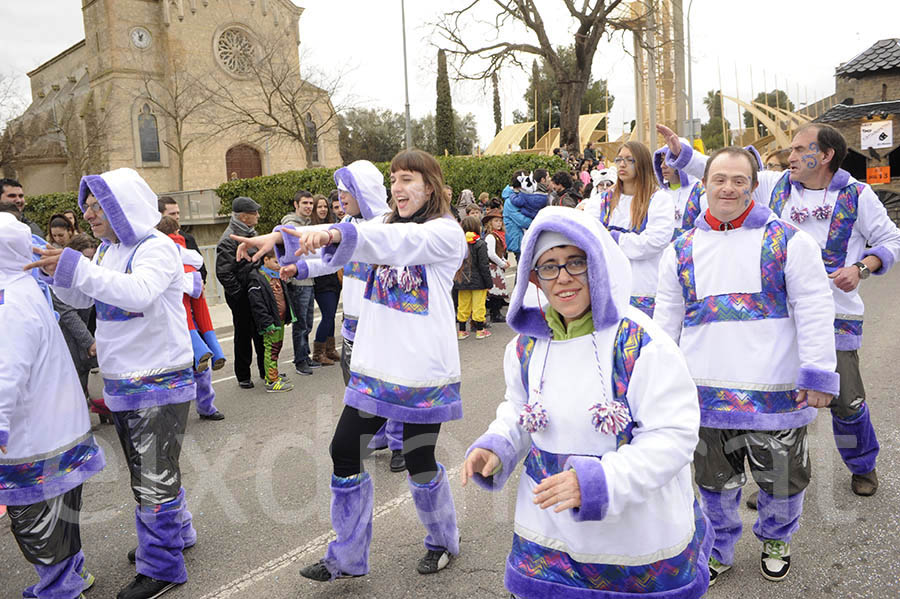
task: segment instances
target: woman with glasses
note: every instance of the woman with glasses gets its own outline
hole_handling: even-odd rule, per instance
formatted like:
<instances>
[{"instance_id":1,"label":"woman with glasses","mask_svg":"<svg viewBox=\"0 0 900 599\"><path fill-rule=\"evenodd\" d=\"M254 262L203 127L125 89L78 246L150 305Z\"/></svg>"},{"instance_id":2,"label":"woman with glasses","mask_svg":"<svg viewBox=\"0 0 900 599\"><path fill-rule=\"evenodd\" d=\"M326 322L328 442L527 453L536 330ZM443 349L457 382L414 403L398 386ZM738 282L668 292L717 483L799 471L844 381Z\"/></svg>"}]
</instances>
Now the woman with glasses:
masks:
<instances>
[{"instance_id":1,"label":"woman with glasses","mask_svg":"<svg viewBox=\"0 0 900 599\"><path fill-rule=\"evenodd\" d=\"M789 158L791 150L789 149L779 149L767 153L765 159L764 163L766 171L782 172L790 168Z\"/></svg>"},{"instance_id":2,"label":"woman with glasses","mask_svg":"<svg viewBox=\"0 0 900 599\"><path fill-rule=\"evenodd\" d=\"M524 459L524 469L519 477L512 547L505 565L505 587L517 598L571 597L605 599L644 596L696 599L706 592L710 575L706 566L713 541L710 525L693 497L690 466L701 420L695 390L686 363L674 343L648 316L629 306L631 271L629 262L608 232L590 215L562 207L547 207L535 218L525 237L517 275L539 285L549 304L539 308L523 304L530 284L515 287L507 321L519 335L507 345L504 361L506 394L489 429L470 446L461 474L463 486L471 480L486 490L500 490Z\"/></svg>"},{"instance_id":3,"label":"woman with glasses","mask_svg":"<svg viewBox=\"0 0 900 599\"><path fill-rule=\"evenodd\" d=\"M662 253L672 238L674 227L673 215L675 209L673 199L669 193L658 188L653 172L652 160L648 148L639 142L629 141L622 146L614 160L617 180L613 190L585 202L585 211L597 218L609 231L631 263L632 276L631 303L652 317L656 291L658 265Z\"/></svg>"}]
</instances>

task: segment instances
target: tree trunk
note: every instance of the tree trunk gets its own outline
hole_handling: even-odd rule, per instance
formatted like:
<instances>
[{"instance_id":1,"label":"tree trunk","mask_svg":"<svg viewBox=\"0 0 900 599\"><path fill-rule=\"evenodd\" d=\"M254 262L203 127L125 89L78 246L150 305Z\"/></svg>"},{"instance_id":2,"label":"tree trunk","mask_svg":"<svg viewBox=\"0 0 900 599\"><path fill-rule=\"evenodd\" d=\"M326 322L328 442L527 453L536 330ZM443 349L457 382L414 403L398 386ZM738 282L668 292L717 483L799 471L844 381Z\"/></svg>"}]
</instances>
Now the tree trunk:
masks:
<instances>
[{"instance_id":1,"label":"tree trunk","mask_svg":"<svg viewBox=\"0 0 900 599\"><path fill-rule=\"evenodd\" d=\"M560 145L570 151L574 150L577 154L581 149L578 128L581 105L583 96L586 90L586 84L582 81L569 81L558 82L560 90Z\"/></svg>"}]
</instances>

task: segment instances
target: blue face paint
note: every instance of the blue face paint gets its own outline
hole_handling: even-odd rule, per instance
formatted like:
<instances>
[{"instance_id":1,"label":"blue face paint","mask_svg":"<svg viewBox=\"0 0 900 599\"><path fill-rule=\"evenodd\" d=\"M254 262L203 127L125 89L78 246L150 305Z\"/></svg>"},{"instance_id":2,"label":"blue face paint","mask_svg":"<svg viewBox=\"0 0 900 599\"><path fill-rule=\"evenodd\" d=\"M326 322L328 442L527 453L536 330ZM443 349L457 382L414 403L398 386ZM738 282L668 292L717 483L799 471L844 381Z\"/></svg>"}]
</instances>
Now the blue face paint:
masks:
<instances>
[{"instance_id":1,"label":"blue face paint","mask_svg":"<svg viewBox=\"0 0 900 599\"><path fill-rule=\"evenodd\" d=\"M804 155L802 158L807 169L815 169L818 165L818 161L816 155L819 150L818 144L815 142L811 142L808 147L812 153Z\"/></svg>"}]
</instances>

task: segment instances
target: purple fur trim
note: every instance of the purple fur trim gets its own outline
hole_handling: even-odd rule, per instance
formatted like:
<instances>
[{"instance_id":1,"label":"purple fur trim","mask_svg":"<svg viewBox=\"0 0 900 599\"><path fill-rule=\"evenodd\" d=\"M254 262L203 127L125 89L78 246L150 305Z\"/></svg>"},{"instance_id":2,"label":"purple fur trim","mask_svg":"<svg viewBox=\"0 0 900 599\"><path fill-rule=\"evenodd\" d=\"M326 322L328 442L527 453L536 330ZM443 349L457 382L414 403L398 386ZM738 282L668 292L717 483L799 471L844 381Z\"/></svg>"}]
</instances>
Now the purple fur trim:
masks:
<instances>
[{"instance_id":1,"label":"purple fur trim","mask_svg":"<svg viewBox=\"0 0 900 599\"><path fill-rule=\"evenodd\" d=\"M196 383L176 388L175 389L157 390L137 395L121 396L108 395L104 390L104 399L107 406L111 411L116 412L138 410L158 406L182 403L194 400L196 396Z\"/></svg>"},{"instance_id":2,"label":"purple fur trim","mask_svg":"<svg viewBox=\"0 0 900 599\"><path fill-rule=\"evenodd\" d=\"M303 280L309 278L309 267L305 260L299 260L297 263L297 273L294 278L298 280Z\"/></svg>"},{"instance_id":3,"label":"purple fur trim","mask_svg":"<svg viewBox=\"0 0 900 599\"><path fill-rule=\"evenodd\" d=\"M123 245L130 246L135 245L140 241L123 211L118 201L101 175L87 175L81 178L79 189L79 206L84 212L84 203L87 196L92 193L100 205L115 234Z\"/></svg>"},{"instance_id":4,"label":"purple fur trim","mask_svg":"<svg viewBox=\"0 0 900 599\"><path fill-rule=\"evenodd\" d=\"M345 404L358 409L384 418L396 420L403 422L418 424L430 424L441 423L462 418L462 401L456 401L452 403L428 408L413 408L378 400L348 387L345 391L344 400Z\"/></svg>"},{"instance_id":5,"label":"purple fur trim","mask_svg":"<svg viewBox=\"0 0 900 599\"><path fill-rule=\"evenodd\" d=\"M840 377L837 372L808 368L800 368L797 381L797 388L818 391L834 395L838 395L840 391Z\"/></svg>"},{"instance_id":6,"label":"purple fur trim","mask_svg":"<svg viewBox=\"0 0 900 599\"><path fill-rule=\"evenodd\" d=\"M71 597L85 597L81 593L84 588L85 582L80 573L84 567L85 558L83 553L80 549L74 554L51 565L33 564L39 578L38 583L25 589L21 596L26 599L63 599Z\"/></svg>"},{"instance_id":7,"label":"purple fur trim","mask_svg":"<svg viewBox=\"0 0 900 599\"><path fill-rule=\"evenodd\" d=\"M866 474L875 469L877 457L880 447L871 420L867 405L863 403L859 415L850 421L841 420L832 414L832 423L833 433L838 451L845 464L853 474Z\"/></svg>"},{"instance_id":8,"label":"purple fur trim","mask_svg":"<svg viewBox=\"0 0 900 599\"><path fill-rule=\"evenodd\" d=\"M667 148L666 157L666 163L671 167L677 170L681 171L690 163L694 150L688 143L681 141L681 151L678 156L673 158L671 152Z\"/></svg>"},{"instance_id":9,"label":"purple fur trim","mask_svg":"<svg viewBox=\"0 0 900 599\"><path fill-rule=\"evenodd\" d=\"M662 161L665 160L668 150L667 146L664 146L656 151L653 156L653 163L654 169L659 185L665 189L664 184L664 179L661 168ZM687 188L689 185L689 178L683 170L678 170L679 180L681 187Z\"/></svg>"},{"instance_id":10,"label":"purple fur trim","mask_svg":"<svg viewBox=\"0 0 900 599\"><path fill-rule=\"evenodd\" d=\"M63 476L46 483L18 489L0 490L0 505L12 505L17 506L34 504L64 494L80 485L104 469L106 462L102 448L98 447L97 453L77 469Z\"/></svg>"},{"instance_id":11,"label":"purple fur trim","mask_svg":"<svg viewBox=\"0 0 900 599\"><path fill-rule=\"evenodd\" d=\"M577 521L599 521L605 518L609 505L609 493L604 469L599 458L588 456L571 456L566 461L562 470L574 469L581 492L581 507L572 509L573 518Z\"/></svg>"},{"instance_id":12,"label":"purple fur trim","mask_svg":"<svg viewBox=\"0 0 900 599\"><path fill-rule=\"evenodd\" d=\"M531 226L523 240L524 244L518 266L517 276L519 281L527 281L535 259L534 250L541 233L551 231L563 234L588 255L588 281L591 292L591 306L594 329L598 331L619 323L621 316L608 292L611 287L604 257L599 251L600 243L593 234L579 223L568 220L557 221L548 219ZM531 285L515 285L506 321L512 329L518 333L533 337L550 338L552 333L539 308L528 308L523 305L524 295Z\"/></svg>"},{"instance_id":13,"label":"purple fur trim","mask_svg":"<svg viewBox=\"0 0 900 599\"><path fill-rule=\"evenodd\" d=\"M203 373L194 373L194 378L196 386L196 407L198 414L206 416L214 414L217 410L213 403L215 399L215 392L212 386L211 377L212 379L212 368L207 368Z\"/></svg>"},{"instance_id":14,"label":"purple fur trim","mask_svg":"<svg viewBox=\"0 0 900 599\"><path fill-rule=\"evenodd\" d=\"M761 228L761 227L765 226L773 212L767 207L758 203L754 203L754 205L750 212L745 219L742 226L751 229Z\"/></svg>"},{"instance_id":15,"label":"purple fur trim","mask_svg":"<svg viewBox=\"0 0 900 599\"><path fill-rule=\"evenodd\" d=\"M466 453L466 458L476 447L491 451L500 458L501 466L500 471L487 477L483 477L479 472L474 474L470 479L481 488L487 490L494 491L501 490L517 466L515 449L509 440L497 434L485 433L474 441Z\"/></svg>"},{"instance_id":16,"label":"purple fur trim","mask_svg":"<svg viewBox=\"0 0 900 599\"><path fill-rule=\"evenodd\" d=\"M60 256L58 263L53 276L52 284L59 287L66 288L70 288L74 281L74 276L80 261L84 256L79 252L70 248L65 248Z\"/></svg>"},{"instance_id":17,"label":"purple fur trim","mask_svg":"<svg viewBox=\"0 0 900 599\"><path fill-rule=\"evenodd\" d=\"M609 230L611 237L617 242L615 243L619 243L620 237L620 236L622 232L618 230Z\"/></svg>"},{"instance_id":18,"label":"purple fur trim","mask_svg":"<svg viewBox=\"0 0 900 599\"><path fill-rule=\"evenodd\" d=\"M849 183L850 176L849 172L843 169L838 169L835 173L828 187L828 191L839 191L845 188Z\"/></svg>"},{"instance_id":19,"label":"purple fur trim","mask_svg":"<svg viewBox=\"0 0 900 599\"><path fill-rule=\"evenodd\" d=\"M342 167L334 172L333 177L336 186L342 183L349 193L357 202L360 209L360 213L363 219L369 220L375 216L368 204L364 201L362 192L361 192L353 174L352 170L347 167Z\"/></svg>"},{"instance_id":20,"label":"purple fur trim","mask_svg":"<svg viewBox=\"0 0 900 599\"><path fill-rule=\"evenodd\" d=\"M351 484L355 481L333 477L331 487L332 497L330 514L336 539L329 543L324 560L326 566L334 579L342 574L357 575L367 574L369 570L369 550L372 536L373 504L374 487L370 476L364 472L359 478L358 484Z\"/></svg>"},{"instance_id":21,"label":"purple fur trim","mask_svg":"<svg viewBox=\"0 0 900 599\"><path fill-rule=\"evenodd\" d=\"M339 266L351 261L354 252L358 242L358 232L356 226L351 223L347 222L332 225L329 229L337 229L341 234L342 238L340 243L335 245L330 245L322 248L322 261L327 266Z\"/></svg>"},{"instance_id":22,"label":"purple fur trim","mask_svg":"<svg viewBox=\"0 0 900 599\"><path fill-rule=\"evenodd\" d=\"M756 159L757 165L757 170L759 171L764 170L765 166L761 157L757 149L753 145L748 145L743 148L750 153Z\"/></svg>"},{"instance_id":23,"label":"purple fur trim","mask_svg":"<svg viewBox=\"0 0 900 599\"><path fill-rule=\"evenodd\" d=\"M699 215L695 221L695 227L700 230L707 231L711 231L711 227L705 217L708 211L708 210L703 212Z\"/></svg>"},{"instance_id":24,"label":"purple fur trim","mask_svg":"<svg viewBox=\"0 0 900 599\"><path fill-rule=\"evenodd\" d=\"M184 500L184 489L175 500L165 505L165 509L158 509L163 506L149 506L145 508L139 505L135 509L135 518L138 541L138 548L136 554L136 572L160 580L181 584L187 581L187 573L183 556L184 540L182 536Z\"/></svg>"},{"instance_id":25,"label":"purple fur trim","mask_svg":"<svg viewBox=\"0 0 900 599\"><path fill-rule=\"evenodd\" d=\"M876 256L881 260L882 264L878 270L872 271L872 274L877 275L884 275L893 267L895 260L893 253L889 249L882 245L879 245L865 250L863 254L863 258L870 256Z\"/></svg>"},{"instance_id":26,"label":"purple fur trim","mask_svg":"<svg viewBox=\"0 0 900 599\"><path fill-rule=\"evenodd\" d=\"M835 345L837 351L849 351L858 350L861 346L862 335L835 334Z\"/></svg>"},{"instance_id":27,"label":"purple fur trim","mask_svg":"<svg viewBox=\"0 0 900 599\"><path fill-rule=\"evenodd\" d=\"M797 428L807 425L815 419L818 409L811 407L807 407L796 411L774 414L701 409L701 426L719 429L777 430Z\"/></svg>"},{"instance_id":28,"label":"purple fur trim","mask_svg":"<svg viewBox=\"0 0 900 599\"><path fill-rule=\"evenodd\" d=\"M202 295L203 289L203 282L201 274L199 271L195 271L192 273L193 277L193 287L192 291L189 295L193 298L198 298Z\"/></svg>"},{"instance_id":29,"label":"purple fur trim","mask_svg":"<svg viewBox=\"0 0 900 599\"><path fill-rule=\"evenodd\" d=\"M718 491L709 490L703 487L699 487L704 513L708 519L713 530L714 544L712 555L723 564L730 565L734 563L734 548L741 535L742 529L742 522L739 511L742 488Z\"/></svg>"},{"instance_id":30,"label":"purple fur trim","mask_svg":"<svg viewBox=\"0 0 900 599\"><path fill-rule=\"evenodd\" d=\"M7 430L0 430L0 446L6 446L8 445L9 435L9 431Z\"/></svg>"},{"instance_id":31,"label":"purple fur trim","mask_svg":"<svg viewBox=\"0 0 900 599\"><path fill-rule=\"evenodd\" d=\"M758 498L758 516L753 528L754 533L760 541L771 540L778 540L790 543L793 535L799 529L799 519L803 510L803 502L805 494L805 489L794 495L786 497L773 497L760 488Z\"/></svg>"},{"instance_id":32,"label":"purple fur trim","mask_svg":"<svg viewBox=\"0 0 900 599\"><path fill-rule=\"evenodd\" d=\"M457 516L446 470L442 464L437 463L438 471L433 480L424 485L415 483L412 478L408 477L410 491L420 520L426 529L427 533L424 543L428 550L445 550L454 555L459 555L459 542L460 538L457 522Z\"/></svg>"},{"instance_id":33,"label":"purple fur trim","mask_svg":"<svg viewBox=\"0 0 900 599\"><path fill-rule=\"evenodd\" d=\"M299 242L297 238L287 233L283 233L285 229L295 230L294 225L277 225L272 232L281 232L282 244L276 244L274 248L277 260L281 266L285 266L299 262L302 258L297 256L295 252L299 249Z\"/></svg>"}]
</instances>

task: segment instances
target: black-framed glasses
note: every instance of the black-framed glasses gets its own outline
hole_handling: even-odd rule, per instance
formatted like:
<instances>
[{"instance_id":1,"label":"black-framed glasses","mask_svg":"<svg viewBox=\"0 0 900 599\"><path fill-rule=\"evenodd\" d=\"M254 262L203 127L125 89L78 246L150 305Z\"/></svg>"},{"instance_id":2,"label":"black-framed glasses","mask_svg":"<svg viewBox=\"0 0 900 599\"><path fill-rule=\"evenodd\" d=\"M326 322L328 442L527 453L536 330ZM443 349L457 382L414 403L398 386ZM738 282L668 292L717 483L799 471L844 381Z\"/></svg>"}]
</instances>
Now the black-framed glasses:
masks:
<instances>
[{"instance_id":1,"label":"black-framed glasses","mask_svg":"<svg viewBox=\"0 0 900 599\"><path fill-rule=\"evenodd\" d=\"M574 277L586 273L587 269L587 259L583 257L570 258L564 265L552 263L548 263L538 266L533 269L540 280L547 281L556 280L559 276L560 270L564 268L568 274Z\"/></svg>"},{"instance_id":2,"label":"black-framed glasses","mask_svg":"<svg viewBox=\"0 0 900 599\"><path fill-rule=\"evenodd\" d=\"M633 157L616 157L613 162L618 166L621 166L626 164L633 165L637 162Z\"/></svg>"}]
</instances>

